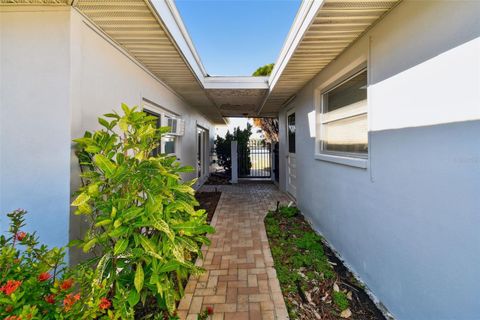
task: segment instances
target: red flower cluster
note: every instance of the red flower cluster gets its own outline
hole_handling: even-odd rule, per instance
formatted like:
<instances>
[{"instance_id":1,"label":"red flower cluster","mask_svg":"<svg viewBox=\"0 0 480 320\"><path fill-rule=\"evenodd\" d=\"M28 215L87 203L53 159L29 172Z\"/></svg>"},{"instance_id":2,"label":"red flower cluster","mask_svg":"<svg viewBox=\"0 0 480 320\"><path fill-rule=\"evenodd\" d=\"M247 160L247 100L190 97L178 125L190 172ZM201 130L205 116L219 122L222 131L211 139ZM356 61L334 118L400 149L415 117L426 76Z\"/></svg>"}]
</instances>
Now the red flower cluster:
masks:
<instances>
[{"instance_id":1,"label":"red flower cluster","mask_svg":"<svg viewBox=\"0 0 480 320\"><path fill-rule=\"evenodd\" d=\"M208 315L212 315L214 312L214 311L213 307L209 306L206 308L206 310L208 314Z\"/></svg>"},{"instance_id":2,"label":"red flower cluster","mask_svg":"<svg viewBox=\"0 0 480 320\"><path fill-rule=\"evenodd\" d=\"M68 294L65 298L63 302L65 311L69 311L73 305L74 303L80 299L80 294L72 295L74 294Z\"/></svg>"},{"instance_id":3,"label":"red flower cluster","mask_svg":"<svg viewBox=\"0 0 480 320\"><path fill-rule=\"evenodd\" d=\"M4 286L0 287L0 292L2 292L7 295L10 295L16 291L21 284L22 283L21 281L13 280L8 280L6 284Z\"/></svg>"},{"instance_id":4,"label":"red flower cluster","mask_svg":"<svg viewBox=\"0 0 480 320\"><path fill-rule=\"evenodd\" d=\"M60 285L60 289L63 290L67 290L71 288L73 284L73 279L67 279L63 281Z\"/></svg>"},{"instance_id":5,"label":"red flower cluster","mask_svg":"<svg viewBox=\"0 0 480 320\"><path fill-rule=\"evenodd\" d=\"M16 238L18 241L22 241L26 236L27 234L25 232L21 231L17 233L16 234Z\"/></svg>"},{"instance_id":6,"label":"red flower cluster","mask_svg":"<svg viewBox=\"0 0 480 320\"><path fill-rule=\"evenodd\" d=\"M22 317L18 316L12 315L14 316L9 316L4 319L5 320L21 320L21 318Z\"/></svg>"},{"instance_id":7,"label":"red flower cluster","mask_svg":"<svg viewBox=\"0 0 480 320\"><path fill-rule=\"evenodd\" d=\"M43 282L48 280L48 278L49 280L51 276L48 272L45 272L41 273L38 277L38 281Z\"/></svg>"},{"instance_id":8,"label":"red flower cluster","mask_svg":"<svg viewBox=\"0 0 480 320\"><path fill-rule=\"evenodd\" d=\"M111 306L111 302L106 298L101 298L99 305L99 308L103 310L109 309Z\"/></svg>"},{"instance_id":9,"label":"red flower cluster","mask_svg":"<svg viewBox=\"0 0 480 320\"><path fill-rule=\"evenodd\" d=\"M55 296L54 294L50 294L45 297L45 301L50 304L54 304L55 302Z\"/></svg>"}]
</instances>

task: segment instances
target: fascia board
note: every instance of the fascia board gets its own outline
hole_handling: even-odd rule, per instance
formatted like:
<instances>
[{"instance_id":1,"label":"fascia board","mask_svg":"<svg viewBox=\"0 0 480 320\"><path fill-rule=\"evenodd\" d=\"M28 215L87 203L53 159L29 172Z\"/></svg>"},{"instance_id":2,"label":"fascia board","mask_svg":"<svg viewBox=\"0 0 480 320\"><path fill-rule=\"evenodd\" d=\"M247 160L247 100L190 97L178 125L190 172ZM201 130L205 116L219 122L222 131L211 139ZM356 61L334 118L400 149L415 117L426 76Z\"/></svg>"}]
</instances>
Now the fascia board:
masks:
<instances>
[{"instance_id":1,"label":"fascia board","mask_svg":"<svg viewBox=\"0 0 480 320\"><path fill-rule=\"evenodd\" d=\"M287 37L283 47L271 73L269 80L270 91L273 89L295 51L309 27L313 22L318 12L326 0L303 0L296 17Z\"/></svg>"},{"instance_id":2,"label":"fascia board","mask_svg":"<svg viewBox=\"0 0 480 320\"><path fill-rule=\"evenodd\" d=\"M187 64L193 72L196 77L203 86L207 73L203 65L184 24L176 7L172 0L148 0L152 8L158 19L162 22L173 41L184 58Z\"/></svg>"},{"instance_id":3,"label":"fascia board","mask_svg":"<svg viewBox=\"0 0 480 320\"><path fill-rule=\"evenodd\" d=\"M214 76L204 78L204 88L207 89L256 89L265 90L269 89L268 81L268 77L253 77L248 76L244 77Z\"/></svg>"}]
</instances>

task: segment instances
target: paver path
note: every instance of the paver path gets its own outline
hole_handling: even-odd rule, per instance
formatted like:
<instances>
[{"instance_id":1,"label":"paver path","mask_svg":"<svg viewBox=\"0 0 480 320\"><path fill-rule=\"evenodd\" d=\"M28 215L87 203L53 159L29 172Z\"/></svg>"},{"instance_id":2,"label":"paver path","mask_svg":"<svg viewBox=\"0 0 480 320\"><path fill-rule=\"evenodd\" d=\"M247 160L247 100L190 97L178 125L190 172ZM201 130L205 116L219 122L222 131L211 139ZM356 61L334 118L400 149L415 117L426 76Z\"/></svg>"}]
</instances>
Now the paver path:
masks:
<instances>
[{"instance_id":1,"label":"paver path","mask_svg":"<svg viewBox=\"0 0 480 320\"><path fill-rule=\"evenodd\" d=\"M266 319L287 320L288 315L275 271L263 220L268 210L275 208L277 200L283 203L290 201L288 197L277 189L273 184L257 184L243 184L224 186L203 186L201 191L209 191L216 187L223 192L211 223L218 231L210 237L212 243L208 248L204 248L204 260L196 263L207 270L201 277L191 277L186 287L184 298L180 301L178 314L180 319L197 320L197 315L208 306L212 306L214 310L213 319L218 320L243 319L247 320Z\"/></svg>"}]
</instances>

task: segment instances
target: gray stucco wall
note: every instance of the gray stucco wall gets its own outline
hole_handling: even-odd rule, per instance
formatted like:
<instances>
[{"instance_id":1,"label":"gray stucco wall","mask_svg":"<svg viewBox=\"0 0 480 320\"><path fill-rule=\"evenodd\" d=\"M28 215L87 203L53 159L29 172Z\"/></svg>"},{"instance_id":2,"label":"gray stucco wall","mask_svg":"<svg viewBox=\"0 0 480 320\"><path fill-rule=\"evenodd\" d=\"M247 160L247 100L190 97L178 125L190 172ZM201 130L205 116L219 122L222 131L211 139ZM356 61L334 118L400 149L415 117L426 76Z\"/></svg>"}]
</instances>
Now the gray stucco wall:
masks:
<instances>
[{"instance_id":1,"label":"gray stucco wall","mask_svg":"<svg viewBox=\"0 0 480 320\"><path fill-rule=\"evenodd\" d=\"M397 319L478 319L479 302L480 260L480 138L480 2L418 2L408 1L401 4L300 91L295 100L280 113L281 136L280 155L280 187L285 190L285 161L286 151L285 112L294 107L296 114L297 203L305 215ZM363 61L368 61L369 77L369 160L367 170L314 159L315 139L310 137L307 114L315 110L315 91Z\"/></svg>"},{"instance_id":2,"label":"gray stucco wall","mask_svg":"<svg viewBox=\"0 0 480 320\"><path fill-rule=\"evenodd\" d=\"M114 111L122 112L120 106L123 101L132 107L136 105L141 107L145 104L144 99L151 101L156 105L149 104L154 108L158 106L165 110L180 116L185 122L185 134L177 138L177 156L184 165L196 167L196 131L197 125L209 130L210 138L214 136L215 131L211 122L193 108L178 95L163 84L138 65L127 55L115 45L106 39L100 31L86 21L84 17L72 9L71 37L72 47L72 78L72 114L71 123L72 137L81 137L86 130L92 131L101 128L97 120L100 115ZM71 191L76 190L80 184L78 161L72 150L71 163ZM85 232L85 224L81 224L81 218L72 215L70 222L70 238L80 237ZM83 256L79 250L74 250L71 255L71 263L77 262ZM196 177L196 173L184 174L184 179L192 179ZM161 112L161 108L155 111Z\"/></svg>"},{"instance_id":3,"label":"gray stucco wall","mask_svg":"<svg viewBox=\"0 0 480 320\"><path fill-rule=\"evenodd\" d=\"M68 76L70 59L69 50L69 30L58 26L68 26L70 15L68 10L58 9L40 12L12 9L0 12L0 210L0 233L9 230L5 214L17 208L24 208L28 211L26 231L30 232L36 230L42 241L48 245L65 245L68 241L69 180L70 145L70 102Z\"/></svg>"}]
</instances>

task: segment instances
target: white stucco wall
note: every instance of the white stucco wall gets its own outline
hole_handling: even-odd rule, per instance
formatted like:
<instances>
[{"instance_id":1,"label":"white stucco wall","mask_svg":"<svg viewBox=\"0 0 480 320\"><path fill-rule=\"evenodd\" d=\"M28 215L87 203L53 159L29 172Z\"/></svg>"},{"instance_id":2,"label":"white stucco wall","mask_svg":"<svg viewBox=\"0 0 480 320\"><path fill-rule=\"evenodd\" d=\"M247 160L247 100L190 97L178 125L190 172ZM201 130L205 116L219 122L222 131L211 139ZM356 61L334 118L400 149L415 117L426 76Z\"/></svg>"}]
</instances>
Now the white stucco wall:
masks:
<instances>
[{"instance_id":1,"label":"white stucco wall","mask_svg":"<svg viewBox=\"0 0 480 320\"><path fill-rule=\"evenodd\" d=\"M178 95L149 73L86 21L74 8L34 7L2 8L0 12L0 80L0 153L0 233L8 230L4 213L19 207L29 210L28 230L37 230L41 241L51 246L67 245L69 238L75 238L84 231L79 217L70 216L70 197L80 184L78 163L73 151L71 140L76 137L81 137L85 131L99 129L98 117L113 110L119 111L122 101L131 106L137 105L142 106L145 98L179 116L185 121L185 134L178 138L177 148L180 161L185 165L196 166L196 129L198 124L209 131L211 142L215 133L213 125ZM72 262L78 261L76 251L72 250L70 256ZM184 175L185 180L196 177L196 173Z\"/></svg>"},{"instance_id":2,"label":"white stucco wall","mask_svg":"<svg viewBox=\"0 0 480 320\"><path fill-rule=\"evenodd\" d=\"M312 80L280 114L281 133L280 160L281 174L280 186L285 189L285 159L286 153L285 112L292 107L296 110L297 201L301 210L397 319L478 319L478 284L480 280L480 202L478 198L480 187L480 28L480 1L407 1L402 3L371 30ZM369 79L369 160L367 170L314 159L315 143L309 132L308 114L315 109L315 92L363 61L368 61Z\"/></svg>"},{"instance_id":3,"label":"white stucco wall","mask_svg":"<svg viewBox=\"0 0 480 320\"><path fill-rule=\"evenodd\" d=\"M0 233L9 230L5 214L18 207L28 210L26 231L36 230L42 241L48 245L65 245L68 241L70 158L70 102L68 76L70 59L69 50L69 29L64 27L69 23L70 15L69 11L60 9L33 12L29 9L0 9Z\"/></svg>"}]
</instances>

